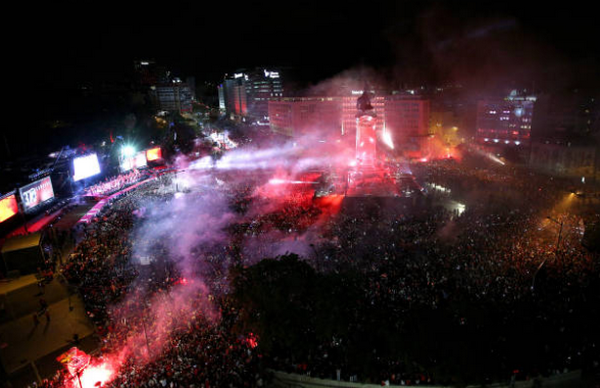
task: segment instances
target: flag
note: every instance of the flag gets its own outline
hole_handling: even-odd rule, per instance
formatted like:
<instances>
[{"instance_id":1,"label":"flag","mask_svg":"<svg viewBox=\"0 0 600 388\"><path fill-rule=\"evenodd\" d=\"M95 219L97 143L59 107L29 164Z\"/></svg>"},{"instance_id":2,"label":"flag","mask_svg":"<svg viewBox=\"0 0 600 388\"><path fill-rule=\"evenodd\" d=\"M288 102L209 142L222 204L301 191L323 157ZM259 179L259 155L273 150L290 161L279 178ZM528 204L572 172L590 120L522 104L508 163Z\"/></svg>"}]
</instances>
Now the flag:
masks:
<instances>
[{"instance_id":1,"label":"flag","mask_svg":"<svg viewBox=\"0 0 600 388\"><path fill-rule=\"evenodd\" d=\"M84 352L73 346L70 350L60 355L57 360L65 366L71 375L77 375L90 364L91 357Z\"/></svg>"}]
</instances>

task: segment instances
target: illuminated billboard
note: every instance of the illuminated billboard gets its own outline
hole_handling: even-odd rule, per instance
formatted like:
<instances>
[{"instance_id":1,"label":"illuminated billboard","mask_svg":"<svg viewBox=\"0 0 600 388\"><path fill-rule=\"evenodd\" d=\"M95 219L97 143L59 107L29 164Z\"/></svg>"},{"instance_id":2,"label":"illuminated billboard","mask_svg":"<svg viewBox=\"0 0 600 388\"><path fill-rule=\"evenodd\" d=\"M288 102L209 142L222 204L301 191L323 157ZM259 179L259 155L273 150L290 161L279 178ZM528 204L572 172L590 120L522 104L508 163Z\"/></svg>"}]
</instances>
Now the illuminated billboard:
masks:
<instances>
[{"instance_id":1,"label":"illuminated billboard","mask_svg":"<svg viewBox=\"0 0 600 388\"><path fill-rule=\"evenodd\" d=\"M73 161L74 170L74 174L73 178L75 182L98 174L100 173L100 167L97 156L96 154L90 154L85 156L76 158Z\"/></svg>"},{"instance_id":2,"label":"illuminated billboard","mask_svg":"<svg viewBox=\"0 0 600 388\"><path fill-rule=\"evenodd\" d=\"M27 211L45 202L54 198L54 194L51 179L50 177L46 177L20 188L19 189L19 193L24 210Z\"/></svg>"},{"instance_id":3,"label":"illuminated billboard","mask_svg":"<svg viewBox=\"0 0 600 388\"><path fill-rule=\"evenodd\" d=\"M18 207L16 198L15 194L10 194L0 198L0 223L5 221L18 213Z\"/></svg>"},{"instance_id":4,"label":"illuminated billboard","mask_svg":"<svg viewBox=\"0 0 600 388\"><path fill-rule=\"evenodd\" d=\"M157 160L162 159L162 152L160 147L155 147L157 148L148 149L146 152L146 158L148 162Z\"/></svg>"},{"instance_id":5,"label":"illuminated billboard","mask_svg":"<svg viewBox=\"0 0 600 388\"><path fill-rule=\"evenodd\" d=\"M136 155L129 157L123 157L120 162L120 167L122 172L128 171L134 168L138 169L143 168L147 166L146 153L145 151L139 151Z\"/></svg>"}]
</instances>

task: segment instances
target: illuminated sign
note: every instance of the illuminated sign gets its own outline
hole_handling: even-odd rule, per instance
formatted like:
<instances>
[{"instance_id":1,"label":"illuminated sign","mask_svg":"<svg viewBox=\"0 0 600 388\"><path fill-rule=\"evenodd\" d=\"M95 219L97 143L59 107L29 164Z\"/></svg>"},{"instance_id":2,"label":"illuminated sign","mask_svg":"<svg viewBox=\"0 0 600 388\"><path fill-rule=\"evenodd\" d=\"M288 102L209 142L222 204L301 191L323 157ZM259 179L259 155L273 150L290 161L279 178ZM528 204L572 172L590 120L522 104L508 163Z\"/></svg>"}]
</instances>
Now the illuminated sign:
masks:
<instances>
[{"instance_id":1,"label":"illuminated sign","mask_svg":"<svg viewBox=\"0 0 600 388\"><path fill-rule=\"evenodd\" d=\"M50 177L47 177L20 188L19 189L19 193L24 210L27 211L45 202L54 198L54 194L51 179Z\"/></svg>"},{"instance_id":2,"label":"illuminated sign","mask_svg":"<svg viewBox=\"0 0 600 388\"><path fill-rule=\"evenodd\" d=\"M265 69L264 68L264 73L265 77L275 78L279 78L279 73L274 71L269 71Z\"/></svg>"},{"instance_id":3,"label":"illuminated sign","mask_svg":"<svg viewBox=\"0 0 600 388\"><path fill-rule=\"evenodd\" d=\"M155 147L157 148L148 149L146 152L146 157L147 161L153 161L157 160L162 159L162 152L160 147Z\"/></svg>"},{"instance_id":4,"label":"illuminated sign","mask_svg":"<svg viewBox=\"0 0 600 388\"><path fill-rule=\"evenodd\" d=\"M0 199L0 223L5 221L18 213L18 207L15 194L11 194L4 197Z\"/></svg>"},{"instance_id":5,"label":"illuminated sign","mask_svg":"<svg viewBox=\"0 0 600 388\"><path fill-rule=\"evenodd\" d=\"M100 173L100 167L96 153L85 156L76 158L73 161L74 170L74 174L73 178L75 182L98 174Z\"/></svg>"}]
</instances>

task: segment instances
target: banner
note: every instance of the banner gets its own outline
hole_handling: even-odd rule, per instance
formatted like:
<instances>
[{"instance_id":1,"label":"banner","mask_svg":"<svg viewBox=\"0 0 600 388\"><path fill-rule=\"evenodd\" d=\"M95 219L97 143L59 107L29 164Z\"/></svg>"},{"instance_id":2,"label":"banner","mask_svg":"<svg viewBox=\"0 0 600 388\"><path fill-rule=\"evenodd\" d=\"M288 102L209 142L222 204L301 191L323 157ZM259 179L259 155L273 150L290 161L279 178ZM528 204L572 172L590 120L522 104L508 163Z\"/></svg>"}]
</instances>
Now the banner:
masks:
<instances>
[{"instance_id":1,"label":"banner","mask_svg":"<svg viewBox=\"0 0 600 388\"><path fill-rule=\"evenodd\" d=\"M51 179L50 177L46 177L20 188L19 189L19 193L24 210L27 211L45 202L54 198L54 194Z\"/></svg>"}]
</instances>

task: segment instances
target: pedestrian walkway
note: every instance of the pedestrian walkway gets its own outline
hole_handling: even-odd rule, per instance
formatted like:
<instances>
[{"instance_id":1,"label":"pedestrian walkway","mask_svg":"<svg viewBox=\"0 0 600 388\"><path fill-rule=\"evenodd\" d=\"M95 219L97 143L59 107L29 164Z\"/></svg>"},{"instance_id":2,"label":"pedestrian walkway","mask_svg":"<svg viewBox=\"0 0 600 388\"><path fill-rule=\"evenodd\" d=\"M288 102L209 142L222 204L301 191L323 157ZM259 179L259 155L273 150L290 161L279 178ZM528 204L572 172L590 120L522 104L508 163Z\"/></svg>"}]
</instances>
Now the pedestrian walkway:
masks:
<instances>
[{"instance_id":1,"label":"pedestrian walkway","mask_svg":"<svg viewBox=\"0 0 600 388\"><path fill-rule=\"evenodd\" d=\"M4 295L16 290L27 286L33 284L37 284L37 279L35 274L28 274L30 275L25 275L18 278L0 281L0 295Z\"/></svg>"},{"instance_id":2,"label":"pedestrian walkway","mask_svg":"<svg viewBox=\"0 0 600 388\"><path fill-rule=\"evenodd\" d=\"M81 338L88 336L94 332L94 328L88 318L82 301L78 298L71 298L71 300L64 299L50 305L47 309L48 316L44 313L35 315L39 323L35 323L34 314L24 316L0 326L0 357L6 371L10 374L15 372L21 367L25 366L66 345L73 339L75 333ZM72 304L73 309L68 308Z\"/></svg>"},{"instance_id":3,"label":"pedestrian walkway","mask_svg":"<svg viewBox=\"0 0 600 388\"><path fill-rule=\"evenodd\" d=\"M34 275L27 275L16 280L12 288L7 293L0 293L0 303L4 303L4 311L0 318L0 323L2 323L19 318L32 313L40 308L40 298L49 304L55 303L63 299L68 298L68 290L65 284L61 284L58 278L53 279L50 283L45 285L40 289L38 282Z\"/></svg>"}]
</instances>

